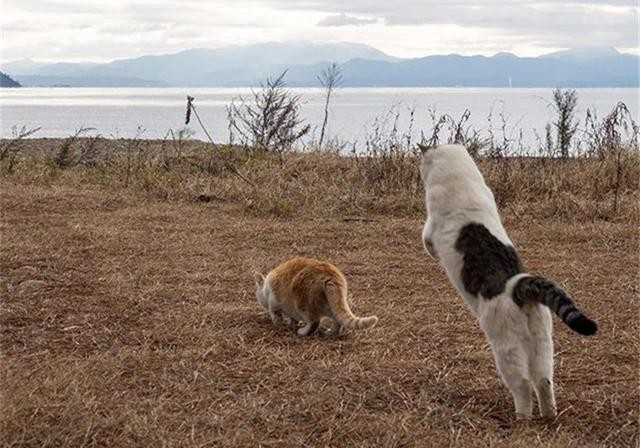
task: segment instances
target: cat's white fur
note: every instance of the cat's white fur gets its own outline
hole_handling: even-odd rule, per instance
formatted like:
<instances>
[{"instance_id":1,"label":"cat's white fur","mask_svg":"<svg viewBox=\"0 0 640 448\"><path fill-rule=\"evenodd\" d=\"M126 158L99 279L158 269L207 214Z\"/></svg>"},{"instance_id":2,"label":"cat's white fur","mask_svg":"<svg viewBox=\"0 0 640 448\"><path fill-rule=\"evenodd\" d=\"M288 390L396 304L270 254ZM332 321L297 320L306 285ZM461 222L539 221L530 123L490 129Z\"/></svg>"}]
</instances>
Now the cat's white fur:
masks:
<instances>
[{"instance_id":1,"label":"cat's white fur","mask_svg":"<svg viewBox=\"0 0 640 448\"><path fill-rule=\"evenodd\" d=\"M427 211L428 218L423 230L423 241L427 252L440 261L451 281L477 318L491 346L499 373L512 394L517 415L528 419L532 414L532 390L537 394L541 416L556 416L556 406L553 388L553 350L551 313L547 307L538 303L527 303L519 308L512 299L512 290L518 280L530 274L520 274L509 279L503 293L489 301L471 295L464 288L461 276L463 255L454 248L461 228L471 222L483 224L502 244L513 245L502 224L493 195L473 160L462 145L448 145L426 150L422 156L421 172L425 187Z\"/></svg>"}]
</instances>

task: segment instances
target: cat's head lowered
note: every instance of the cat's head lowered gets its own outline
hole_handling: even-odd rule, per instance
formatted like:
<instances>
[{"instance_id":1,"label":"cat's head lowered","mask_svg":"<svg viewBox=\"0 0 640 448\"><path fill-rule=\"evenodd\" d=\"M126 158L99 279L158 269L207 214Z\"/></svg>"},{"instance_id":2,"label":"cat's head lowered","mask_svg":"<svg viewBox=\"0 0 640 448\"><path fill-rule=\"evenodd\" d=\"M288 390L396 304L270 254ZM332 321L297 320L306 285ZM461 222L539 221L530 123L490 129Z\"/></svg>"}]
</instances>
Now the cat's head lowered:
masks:
<instances>
[{"instance_id":1,"label":"cat's head lowered","mask_svg":"<svg viewBox=\"0 0 640 448\"><path fill-rule=\"evenodd\" d=\"M265 284L266 283L265 278L261 273L255 271L254 276L256 287L256 298L258 302L263 308L268 309L268 299Z\"/></svg>"}]
</instances>

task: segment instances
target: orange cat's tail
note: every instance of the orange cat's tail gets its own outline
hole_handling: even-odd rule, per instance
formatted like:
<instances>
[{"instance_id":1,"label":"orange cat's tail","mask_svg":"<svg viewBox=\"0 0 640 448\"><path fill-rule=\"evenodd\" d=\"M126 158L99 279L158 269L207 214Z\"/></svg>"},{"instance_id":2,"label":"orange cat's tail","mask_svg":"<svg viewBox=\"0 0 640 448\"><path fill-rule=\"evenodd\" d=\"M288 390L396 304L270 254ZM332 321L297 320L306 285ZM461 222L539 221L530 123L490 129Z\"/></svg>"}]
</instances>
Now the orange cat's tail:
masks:
<instances>
[{"instance_id":1,"label":"orange cat's tail","mask_svg":"<svg viewBox=\"0 0 640 448\"><path fill-rule=\"evenodd\" d=\"M333 280L330 280L325 283L325 293L330 307L334 315L344 327L352 329L364 329L372 327L377 323L378 319L376 316L372 316L361 318L354 315L350 309L347 300L347 290L346 285L337 283Z\"/></svg>"}]
</instances>

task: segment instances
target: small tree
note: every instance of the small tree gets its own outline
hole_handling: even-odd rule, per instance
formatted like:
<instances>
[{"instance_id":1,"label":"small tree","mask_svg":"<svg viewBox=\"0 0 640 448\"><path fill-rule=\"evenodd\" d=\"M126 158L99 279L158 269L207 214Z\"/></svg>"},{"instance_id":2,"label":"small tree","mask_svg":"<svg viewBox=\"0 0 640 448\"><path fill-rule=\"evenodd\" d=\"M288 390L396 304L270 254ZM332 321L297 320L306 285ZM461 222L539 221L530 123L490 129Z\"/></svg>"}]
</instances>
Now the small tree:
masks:
<instances>
[{"instance_id":1,"label":"small tree","mask_svg":"<svg viewBox=\"0 0 640 448\"><path fill-rule=\"evenodd\" d=\"M286 74L286 70L276 78L269 78L260 85L262 89L252 92L252 100L248 101L241 96L231 102L227 109L231 139L236 135L240 138L242 144L249 145L261 151L281 153L291 148L293 144L309 132L311 126L305 125L299 114L300 104L300 97L293 94L285 88L284 78Z\"/></svg>"},{"instance_id":2,"label":"small tree","mask_svg":"<svg viewBox=\"0 0 640 448\"><path fill-rule=\"evenodd\" d=\"M336 63L332 63L331 65L322 71L318 77L317 77L322 87L324 87L326 92L323 124L322 124L319 142L319 147L321 148L323 143L326 127L328 120L328 110L331 96L333 89L339 86L343 80L341 71L339 67Z\"/></svg>"},{"instance_id":3,"label":"small tree","mask_svg":"<svg viewBox=\"0 0 640 448\"><path fill-rule=\"evenodd\" d=\"M557 119L554 123L557 133L557 137L556 142L560 151L561 157L565 158L569 156L569 150L571 145L571 141L577 129L577 124L574 113L578 100L578 96L576 90L570 90L554 89L553 96L554 106L558 115Z\"/></svg>"}]
</instances>

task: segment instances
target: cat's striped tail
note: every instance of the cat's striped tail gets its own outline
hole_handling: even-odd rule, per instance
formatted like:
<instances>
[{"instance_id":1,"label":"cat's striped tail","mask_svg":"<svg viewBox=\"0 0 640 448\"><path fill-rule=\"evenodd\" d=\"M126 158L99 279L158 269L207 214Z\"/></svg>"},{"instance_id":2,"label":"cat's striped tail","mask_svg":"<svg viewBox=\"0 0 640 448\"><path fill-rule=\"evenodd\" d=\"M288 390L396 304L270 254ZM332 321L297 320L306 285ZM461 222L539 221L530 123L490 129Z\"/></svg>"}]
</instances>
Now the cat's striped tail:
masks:
<instances>
[{"instance_id":1,"label":"cat's striped tail","mask_svg":"<svg viewBox=\"0 0 640 448\"><path fill-rule=\"evenodd\" d=\"M378 319L376 316L371 316L362 318L353 314L347 302L347 288L345 283L340 284L333 280L330 280L325 283L325 291L326 297L332 312L343 327L353 329L364 329L372 327L377 323Z\"/></svg>"},{"instance_id":2,"label":"cat's striped tail","mask_svg":"<svg viewBox=\"0 0 640 448\"><path fill-rule=\"evenodd\" d=\"M566 292L552 282L542 277L536 276L524 276L518 280L514 287L512 295L513 299L516 304L521 305L526 302L535 301L547 306L568 326L577 333L584 335L594 335L597 331L597 324L584 315L576 306L574 302Z\"/></svg>"}]
</instances>

